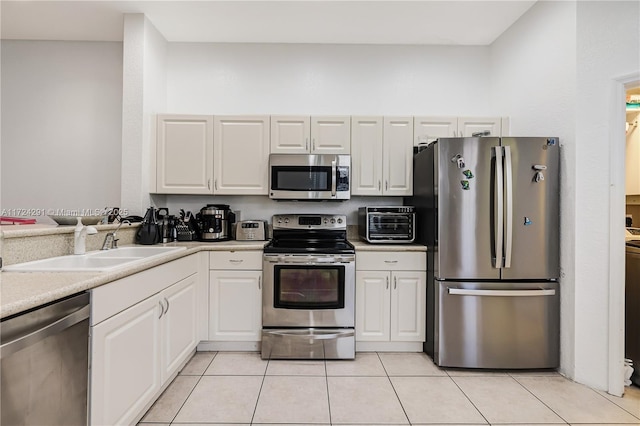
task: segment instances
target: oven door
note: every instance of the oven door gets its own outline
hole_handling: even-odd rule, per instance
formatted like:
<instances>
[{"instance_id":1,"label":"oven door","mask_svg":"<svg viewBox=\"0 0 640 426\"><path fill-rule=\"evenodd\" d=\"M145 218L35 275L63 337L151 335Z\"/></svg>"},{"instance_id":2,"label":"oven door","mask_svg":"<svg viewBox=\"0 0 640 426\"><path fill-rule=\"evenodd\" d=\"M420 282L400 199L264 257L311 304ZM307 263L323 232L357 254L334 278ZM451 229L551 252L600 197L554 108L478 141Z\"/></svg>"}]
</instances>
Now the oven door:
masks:
<instances>
[{"instance_id":1,"label":"oven door","mask_svg":"<svg viewBox=\"0 0 640 426\"><path fill-rule=\"evenodd\" d=\"M265 254L263 265L263 327L353 327L355 322L355 255L307 254Z\"/></svg>"}]
</instances>

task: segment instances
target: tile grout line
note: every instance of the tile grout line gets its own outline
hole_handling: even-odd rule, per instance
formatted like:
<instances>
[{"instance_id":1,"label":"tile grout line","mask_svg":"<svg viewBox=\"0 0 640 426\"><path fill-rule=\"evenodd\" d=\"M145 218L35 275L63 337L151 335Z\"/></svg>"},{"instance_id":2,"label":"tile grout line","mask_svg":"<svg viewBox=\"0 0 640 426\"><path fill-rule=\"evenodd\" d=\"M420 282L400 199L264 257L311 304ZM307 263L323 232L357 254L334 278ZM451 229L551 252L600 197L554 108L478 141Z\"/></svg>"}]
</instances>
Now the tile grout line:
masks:
<instances>
[{"instance_id":1,"label":"tile grout line","mask_svg":"<svg viewBox=\"0 0 640 426\"><path fill-rule=\"evenodd\" d=\"M195 384L182 403L176 413L172 418L169 423L171 426L175 420L182 409L193 392L204 376L207 370L217 356L219 352L216 352L201 374L200 374L198 379ZM173 380L174 382L177 377L181 377L179 373ZM194 358L192 357L189 363ZM197 355L197 350L196 353Z\"/></svg>"},{"instance_id":2,"label":"tile grout line","mask_svg":"<svg viewBox=\"0 0 640 426\"><path fill-rule=\"evenodd\" d=\"M266 380L268 368L271 361L271 359L268 359L265 368L264 372L260 386L256 400L253 412L249 424L252 425L254 424L255 415L257 411L258 404L265 380Z\"/></svg>"},{"instance_id":3,"label":"tile grout line","mask_svg":"<svg viewBox=\"0 0 640 426\"><path fill-rule=\"evenodd\" d=\"M385 372L387 380L388 380L401 407L405 416L408 425L412 424L410 419L403 404L401 399L398 394L396 389L395 388L386 368L381 358L380 357L379 352L375 352Z\"/></svg>"},{"instance_id":4,"label":"tile grout line","mask_svg":"<svg viewBox=\"0 0 640 426\"><path fill-rule=\"evenodd\" d=\"M517 383L522 387L542 404L555 414L567 424L571 424L570 423L554 410L539 397L529 389L515 377L508 373L509 377L510 377Z\"/></svg>"},{"instance_id":5,"label":"tile grout line","mask_svg":"<svg viewBox=\"0 0 640 426\"><path fill-rule=\"evenodd\" d=\"M467 394L466 394L455 380L455 378L450 375L448 371L445 370L445 374L446 373L448 377L459 390L483 418L485 420L486 424L491 425L491 422L489 422L485 415L480 410Z\"/></svg>"}]
</instances>

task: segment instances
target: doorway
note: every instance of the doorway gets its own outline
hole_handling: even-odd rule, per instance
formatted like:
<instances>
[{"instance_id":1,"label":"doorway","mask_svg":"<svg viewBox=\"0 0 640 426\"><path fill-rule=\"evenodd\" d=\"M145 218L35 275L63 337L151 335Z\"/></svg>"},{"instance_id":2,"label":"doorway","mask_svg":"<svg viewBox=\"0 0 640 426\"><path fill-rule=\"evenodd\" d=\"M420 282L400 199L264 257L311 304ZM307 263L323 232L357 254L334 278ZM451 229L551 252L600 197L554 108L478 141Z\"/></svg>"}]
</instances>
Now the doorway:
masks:
<instances>
[{"instance_id":1,"label":"doorway","mask_svg":"<svg viewBox=\"0 0 640 426\"><path fill-rule=\"evenodd\" d=\"M612 83L611 89L613 104L609 121L611 134L610 179L609 210L610 214L609 277L609 377L608 393L613 395L620 396L624 393L624 355L625 351L624 340L624 309L619 308L624 305L625 273L625 255L623 218L626 214L626 168L619 165L626 163L626 146L622 142L626 137L626 105L627 91L640 88L640 71L615 79Z\"/></svg>"}]
</instances>

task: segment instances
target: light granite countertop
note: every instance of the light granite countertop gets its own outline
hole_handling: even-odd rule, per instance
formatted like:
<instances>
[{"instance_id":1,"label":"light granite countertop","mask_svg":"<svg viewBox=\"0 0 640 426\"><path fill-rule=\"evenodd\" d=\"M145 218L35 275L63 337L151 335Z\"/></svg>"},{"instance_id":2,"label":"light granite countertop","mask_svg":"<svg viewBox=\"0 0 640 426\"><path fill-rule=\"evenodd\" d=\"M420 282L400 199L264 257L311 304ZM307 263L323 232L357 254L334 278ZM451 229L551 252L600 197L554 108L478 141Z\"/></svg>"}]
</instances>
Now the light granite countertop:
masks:
<instances>
[{"instance_id":1,"label":"light granite countertop","mask_svg":"<svg viewBox=\"0 0 640 426\"><path fill-rule=\"evenodd\" d=\"M228 241L211 243L197 242L178 242L161 245L171 247L183 247L187 249L158 256L110 271L100 272L0 272L0 318L4 318L54 301L74 294L88 290L148 269L173 260L202 251L262 250L267 241L248 242L240 241ZM418 244L371 244L357 240L349 240L358 251L426 251L426 247Z\"/></svg>"}]
</instances>

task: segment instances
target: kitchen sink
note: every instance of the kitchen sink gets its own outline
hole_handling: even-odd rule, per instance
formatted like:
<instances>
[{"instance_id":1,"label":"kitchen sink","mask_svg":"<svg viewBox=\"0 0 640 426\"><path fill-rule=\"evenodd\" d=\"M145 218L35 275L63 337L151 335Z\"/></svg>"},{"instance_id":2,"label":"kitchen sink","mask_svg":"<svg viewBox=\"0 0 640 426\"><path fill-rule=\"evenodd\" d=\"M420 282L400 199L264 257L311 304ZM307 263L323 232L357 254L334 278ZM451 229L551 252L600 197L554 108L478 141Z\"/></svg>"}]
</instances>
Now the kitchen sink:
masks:
<instances>
[{"instance_id":1,"label":"kitchen sink","mask_svg":"<svg viewBox=\"0 0 640 426\"><path fill-rule=\"evenodd\" d=\"M3 270L9 272L94 272L107 271L115 269L156 256L178 251L185 250L185 247L143 247L132 246L102 251L96 251L81 255L72 255L62 256L5 266Z\"/></svg>"}]
</instances>

